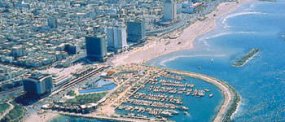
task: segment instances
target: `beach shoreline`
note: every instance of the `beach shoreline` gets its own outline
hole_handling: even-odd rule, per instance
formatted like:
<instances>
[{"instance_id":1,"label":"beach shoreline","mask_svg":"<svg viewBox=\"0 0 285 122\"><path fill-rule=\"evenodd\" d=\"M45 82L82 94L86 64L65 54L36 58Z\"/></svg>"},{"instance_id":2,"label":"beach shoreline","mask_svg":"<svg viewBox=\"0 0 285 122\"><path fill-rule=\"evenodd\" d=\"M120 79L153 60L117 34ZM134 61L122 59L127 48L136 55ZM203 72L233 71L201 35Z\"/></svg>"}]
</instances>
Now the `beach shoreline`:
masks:
<instances>
[{"instance_id":1,"label":"beach shoreline","mask_svg":"<svg viewBox=\"0 0 285 122\"><path fill-rule=\"evenodd\" d=\"M204 20L198 20L187 27L185 28L181 31L179 29L166 35L166 36L173 35L179 35L178 37L174 39L169 39L171 38L165 39L164 35L160 37L155 37L153 36L148 39L146 44L144 46L140 47L136 47L130 51L121 53L116 55L110 59L109 58L109 62L113 65L116 66L134 63L141 64L151 60L160 56L169 54L177 51L193 49L194 47L193 43L196 39L205 34L215 29L217 25L217 19L220 18L224 17L236 10L242 4L250 3L256 0L239 0L239 2L225 2L221 3L217 6L215 10L205 16L207 18Z\"/></svg>"}]
</instances>

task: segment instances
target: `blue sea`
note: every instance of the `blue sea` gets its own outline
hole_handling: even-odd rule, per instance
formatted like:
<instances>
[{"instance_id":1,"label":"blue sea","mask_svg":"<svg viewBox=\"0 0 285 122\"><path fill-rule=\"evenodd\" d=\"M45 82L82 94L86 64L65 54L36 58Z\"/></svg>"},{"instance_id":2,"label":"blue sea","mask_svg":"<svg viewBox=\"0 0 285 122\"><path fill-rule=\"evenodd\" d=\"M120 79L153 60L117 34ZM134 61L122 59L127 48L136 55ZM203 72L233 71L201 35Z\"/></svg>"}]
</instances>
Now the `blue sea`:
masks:
<instances>
[{"instance_id":1,"label":"blue sea","mask_svg":"<svg viewBox=\"0 0 285 122\"><path fill-rule=\"evenodd\" d=\"M234 114L233 119L238 122L251 121L258 122L281 121L285 121L285 0L278 0L275 2L256 2L251 4L243 5L235 12L224 18L219 18L218 27L213 31L199 38L195 42L195 48L190 50L182 51L167 55L151 61L151 65L166 67L180 70L203 73L225 81L235 88L242 98L242 102L236 114ZM256 57L243 67L239 68L233 67L232 64L236 59L244 55L252 48L259 48L260 52L257 57Z\"/></svg>"},{"instance_id":2,"label":"blue sea","mask_svg":"<svg viewBox=\"0 0 285 122\"><path fill-rule=\"evenodd\" d=\"M285 0L278 0L275 2L256 2L243 5L237 10L231 14L223 18L218 18L216 29L196 39L194 49L181 51L170 54L151 60L148 64L151 65L186 71L196 72L212 76L224 81L231 85L241 96L241 104L236 112L233 116L233 120L237 122L268 122L275 121L273 122L285 121ZM217 112L223 97L219 97L220 92L217 92L214 101L209 104L202 104L206 101L201 100L201 104L190 104L190 117L180 114L172 119L179 122L186 121L204 122L211 121ZM232 66L233 62L244 55L252 48L259 48L260 50L259 54L252 60L243 67L237 68ZM87 119L67 117L61 117L62 120L77 121L86 121ZM96 120L88 120L89 121L98 121Z\"/></svg>"}]
</instances>

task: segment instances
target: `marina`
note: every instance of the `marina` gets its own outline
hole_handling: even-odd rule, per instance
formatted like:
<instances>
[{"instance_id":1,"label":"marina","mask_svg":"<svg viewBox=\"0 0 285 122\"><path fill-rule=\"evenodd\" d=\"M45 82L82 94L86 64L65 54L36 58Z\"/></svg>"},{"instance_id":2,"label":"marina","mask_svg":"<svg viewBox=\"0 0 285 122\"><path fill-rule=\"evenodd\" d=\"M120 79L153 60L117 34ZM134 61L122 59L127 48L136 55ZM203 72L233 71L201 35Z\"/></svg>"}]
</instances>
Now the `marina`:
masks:
<instances>
[{"instance_id":1,"label":"marina","mask_svg":"<svg viewBox=\"0 0 285 122\"><path fill-rule=\"evenodd\" d=\"M125 121L173 121L178 118L183 117L194 120L191 116L195 116L202 115L199 113L200 107L218 103L219 107L220 107L221 102L224 107L218 111L214 110L219 113L214 117L218 120L223 119L223 115L227 114L228 108L230 106L237 103L239 101L233 101L237 94L233 94L232 90L226 91L229 87L225 84L221 84L226 86L219 86L221 82L210 77L199 74L189 73L149 66L136 64L132 64L117 67L113 67L106 71L108 75L104 76L113 81L117 86L103 97L91 107L91 104L84 104L79 107L73 106L73 108L62 108L59 106L54 106L58 112L64 115L79 116L85 118L104 119L118 121L124 120ZM88 88L91 88L98 85L90 84ZM223 97L220 90L225 91ZM103 86L111 83L103 83ZM92 95L95 97L93 93L88 95ZM224 102L221 101L224 99Z\"/></svg>"},{"instance_id":2,"label":"marina","mask_svg":"<svg viewBox=\"0 0 285 122\"><path fill-rule=\"evenodd\" d=\"M163 69L155 67L146 66L142 65L132 64L113 68L111 71L114 72L110 77L114 78L114 82L119 84L110 94L110 96L107 96L104 102L102 102L94 112L90 114L90 116L99 115L128 118L140 120L141 119L160 121L172 120L177 117L181 115L186 115L191 116L191 112L196 112L192 110L191 102L189 103L188 101L202 101L198 99L203 99L204 102L215 100L213 99L219 98L219 94L217 94L213 87L207 87L206 82L199 80L199 78L194 78L190 77L186 74L179 74L170 70ZM201 86L200 83L206 84ZM192 106L195 108L196 109L196 106Z\"/></svg>"},{"instance_id":3,"label":"marina","mask_svg":"<svg viewBox=\"0 0 285 122\"><path fill-rule=\"evenodd\" d=\"M185 112L189 113L189 108L183 105L183 98L188 95L199 97L203 97L206 91L203 89L195 89L193 83L189 83L182 75L179 75L165 71L161 71L160 74L164 74L159 77L155 79L150 79L150 81L146 83L130 96L130 98L120 104L116 109L119 115L121 113L127 113L123 116L128 116L131 111L133 117L136 117L136 115L141 115L152 118L161 119L162 116L164 121L169 117L174 116L180 113L185 113Z\"/></svg>"}]
</instances>

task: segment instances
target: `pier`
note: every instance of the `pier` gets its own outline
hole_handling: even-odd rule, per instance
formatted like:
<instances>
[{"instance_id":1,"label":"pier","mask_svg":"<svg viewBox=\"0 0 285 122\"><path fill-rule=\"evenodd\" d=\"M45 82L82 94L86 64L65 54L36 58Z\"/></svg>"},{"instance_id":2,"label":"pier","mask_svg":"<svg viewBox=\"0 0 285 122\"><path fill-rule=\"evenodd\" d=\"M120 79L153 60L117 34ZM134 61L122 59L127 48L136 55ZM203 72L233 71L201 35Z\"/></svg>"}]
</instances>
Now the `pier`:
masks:
<instances>
[{"instance_id":1,"label":"pier","mask_svg":"<svg viewBox=\"0 0 285 122\"><path fill-rule=\"evenodd\" d=\"M212 77L201 74L196 73L186 72L174 70L168 70L168 71L179 74L184 75L186 75L195 78L200 79L215 85L216 86L222 91L224 98L223 104L221 106L218 113L217 113L215 118L212 120L215 122L219 122L227 120L229 120L229 119L231 115L236 109L237 105L240 101L240 97L239 96L233 89L233 88L224 82Z\"/></svg>"}]
</instances>

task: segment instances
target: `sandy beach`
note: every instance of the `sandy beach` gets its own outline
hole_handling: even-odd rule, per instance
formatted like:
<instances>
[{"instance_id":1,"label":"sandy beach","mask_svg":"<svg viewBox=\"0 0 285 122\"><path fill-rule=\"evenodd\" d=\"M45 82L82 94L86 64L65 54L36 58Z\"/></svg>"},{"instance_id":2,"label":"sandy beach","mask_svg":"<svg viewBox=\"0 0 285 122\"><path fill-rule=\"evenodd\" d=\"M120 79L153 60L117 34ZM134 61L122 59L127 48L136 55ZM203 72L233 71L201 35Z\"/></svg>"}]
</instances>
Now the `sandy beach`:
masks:
<instances>
[{"instance_id":1,"label":"sandy beach","mask_svg":"<svg viewBox=\"0 0 285 122\"><path fill-rule=\"evenodd\" d=\"M197 37L198 37L212 30L216 27L216 19L219 18L223 17L229 14L235 10L240 6L240 4L248 3L253 1L255 0L240 0L239 3L235 2L227 2L219 4L215 11L211 12L210 14L206 15L206 19L202 21L197 21L188 27L184 29L178 38L174 39L163 39L163 37L150 37L147 44L146 45L142 47L138 47L128 52L125 52L121 54L115 56L111 61L115 66L120 65L122 65L132 63L143 63L157 57L177 51L189 49L193 48L193 43ZM169 34L167 35L169 35L177 33L178 32L173 32Z\"/></svg>"},{"instance_id":2,"label":"sandy beach","mask_svg":"<svg viewBox=\"0 0 285 122\"><path fill-rule=\"evenodd\" d=\"M54 118L58 116L59 114L52 112L44 112L46 113L38 114L36 113L29 116L23 119L23 122L47 122Z\"/></svg>"}]
</instances>

